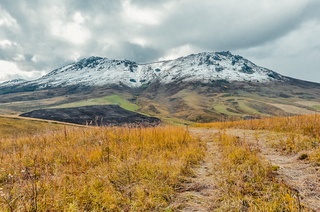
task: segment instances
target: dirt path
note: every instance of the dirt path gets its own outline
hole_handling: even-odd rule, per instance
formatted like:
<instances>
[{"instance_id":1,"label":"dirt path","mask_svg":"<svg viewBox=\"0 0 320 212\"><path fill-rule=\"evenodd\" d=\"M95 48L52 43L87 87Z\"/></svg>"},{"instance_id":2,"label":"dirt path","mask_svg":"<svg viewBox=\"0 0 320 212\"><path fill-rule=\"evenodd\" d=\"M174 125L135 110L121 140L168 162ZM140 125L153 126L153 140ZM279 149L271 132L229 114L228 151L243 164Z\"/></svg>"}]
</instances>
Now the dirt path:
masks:
<instances>
[{"instance_id":1,"label":"dirt path","mask_svg":"<svg viewBox=\"0 0 320 212\"><path fill-rule=\"evenodd\" d=\"M298 192L300 197L301 202L310 208L316 211L320 211L320 167L313 166L309 163L302 161L298 159L299 155L283 155L278 152L274 149L268 146L268 142L271 140L276 141L284 137L285 134L271 132L261 131L246 130L232 129L228 129L227 132L229 134L240 137L240 139L244 140L253 144L258 145L261 152L261 156L268 160L273 166L278 166L277 176L278 180L284 182L294 190Z\"/></svg>"},{"instance_id":2,"label":"dirt path","mask_svg":"<svg viewBox=\"0 0 320 212\"><path fill-rule=\"evenodd\" d=\"M170 207L175 210L192 212L193 211L202 212L213 211L217 207L220 191L215 179L218 175L219 170L218 172L217 168L221 162L221 157L218 148L211 140L213 133L210 131L195 130L193 128L191 131L194 136L200 137L206 141L207 141L207 154L203 162L195 170L195 176L191 178L189 182L186 182L184 188L181 189L176 200Z\"/></svg>"},{"instance_id":3,"label":"dirt path","mask_svg":"<svg viewBox=\"0 0 320 212\"><path fill-rule=\"evenodd\" d=\"M241 140L249 143L260 149L262 158L269 161L274 166L278 166L277 177L279 181L282 181L298 193L302 203L315 211L320 211L320 167L315 167L298 159L298 155L282 155L274 149L269 147L268 143L271 140L275 141L285 137L285 134L271 132L233 129L229 129L225 131L231 135L238 136ZM221 194L218 186L216 183L219 176L219 165L222 159L217 146L211 141L215 133L220 131L213 129L190 129L190 131L194 136L198 136L207 141L207 154L203 162L195 171L195 175L180 192L177 199L172 208L181 211L212 211L219 206L219 197Z\"/></svg>"}]
</instances>

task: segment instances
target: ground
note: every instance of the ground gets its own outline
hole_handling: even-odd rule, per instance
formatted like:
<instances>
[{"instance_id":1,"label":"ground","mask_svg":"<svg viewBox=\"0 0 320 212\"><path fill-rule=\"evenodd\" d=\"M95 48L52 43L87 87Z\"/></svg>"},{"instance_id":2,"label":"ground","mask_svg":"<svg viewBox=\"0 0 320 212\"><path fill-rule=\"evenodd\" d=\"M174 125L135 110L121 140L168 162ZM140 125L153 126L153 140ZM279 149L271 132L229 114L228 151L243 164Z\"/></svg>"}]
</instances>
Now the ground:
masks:
<instances>
[{"instance_id":1,"label":"ground","mask_svg":"<svg viewBox=\"0 0 320 212\"><path fill-rule=\"evenodd\" d=\"M27 113L21 114L21 116L49 120L53 120L58 121L78 124L85 125L97 125L101 126L108 125L115 125L138 124L142 124L154 126L160 124L160 119L153 117L146 116L141 114L126 110L117 105L95 105L91 106L87 106L68 108L59 108L45 109L35 110Z\"/></svg>"},{"instance_id":2,"label":"ground","mask_svg":"<svg viewBox=\"0 0 320 212\"><path fill-rule=\"evenodd\" d=\"M265 131L241 130L237 129L227 129L225 133L239 137L240 140L250 143L260 149L260 159L269 161L273 167L277 167L276 178L279 182L283 182L291 188L291 190L297 192L297 196L302 205L314 211L320 211L320 174L319 167L314 166L307 162L298 159L299 156L294 154L286 155L278 152L270 146L270 141L274 142L285 137L285 134ZM207 141L207 154L201 165L195 169L195 173L179 192L177 199L171 206L182 211L212 211L219 206L219 198L221 194L216 179L223 177L219 172L219 166L223 159L220 154L217 144L211 139L217 134L218 130L212 129L194 128L190 130L193 135L200 137Z\"/></svg>"}]
</instances>

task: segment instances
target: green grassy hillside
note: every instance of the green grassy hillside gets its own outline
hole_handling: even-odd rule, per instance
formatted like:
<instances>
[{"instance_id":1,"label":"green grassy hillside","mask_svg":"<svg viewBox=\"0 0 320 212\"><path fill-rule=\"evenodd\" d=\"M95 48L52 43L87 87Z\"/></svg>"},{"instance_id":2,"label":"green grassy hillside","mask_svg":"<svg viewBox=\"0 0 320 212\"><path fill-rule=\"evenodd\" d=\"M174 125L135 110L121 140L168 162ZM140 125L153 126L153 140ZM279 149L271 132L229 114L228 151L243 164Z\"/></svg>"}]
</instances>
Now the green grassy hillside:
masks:
<instances>
[{"instance_id":1,"label":"green grassy hillside","mask_svg":"<svg viewBox=\"0 0 320 212\"><path fill-rule=\"evenodd\" d=\"M109 95L111 96L106 96L98 98L93 98L75 102L64 104L58 105L51 108L62 108L79 107L84 106L99 105L116 104L125 109L131 111L136 111L139 109L138 105L135 104L129 101L123 97L118 95Z\"/></svg>"}]
</instances>

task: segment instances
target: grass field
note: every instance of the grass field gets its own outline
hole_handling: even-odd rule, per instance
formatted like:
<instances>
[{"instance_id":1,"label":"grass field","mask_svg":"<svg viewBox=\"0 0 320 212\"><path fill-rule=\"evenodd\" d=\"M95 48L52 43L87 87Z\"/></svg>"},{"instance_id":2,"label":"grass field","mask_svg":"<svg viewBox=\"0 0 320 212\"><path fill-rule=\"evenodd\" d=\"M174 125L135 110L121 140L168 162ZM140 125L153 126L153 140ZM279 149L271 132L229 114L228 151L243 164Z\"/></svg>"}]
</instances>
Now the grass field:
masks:
<instances>
[{"instance_id":1,"label":"grass field","mask_svg":"<svg viewBox=\"0 0 320 212\"><path fill-rule=\"evenodd\" d=\"M229 111L231 110L229 109L233 110L231 108L225 105L217 105L213 107L216 111L222 114L224 114L230 116L241 116L242 114L237 113Z\"/></svg>"},{"instance_id":2,"label":"grass field","mask_svg":"<svg viewBox=\"0 0 320 212\"><path fill-rule=\"evenodd\" d=\"M45 133L48 131L53 132L62 130L65 127L61 124L49 123L45 121L32 121L24 119L3 117L0 116L0 139L9 138L17 138L23 136L32 136L40 134Z\"/></svg>"},{"instance_id":3,"label":"grass field","mask_svg":"<svg viewBox=\"0 0 320 212\"><path fill-rule=\"evenodd\" d=\"M57 104L57 102L64 100L64 97L54 97L56 98L43 99L39 100L21 101L12 102L8 103L0 103L0 114L7 114L5 115L12 114L18 114L32 110L41 109L45 107L49 107L53 105Z\"/></svg>"},{"instance_id":4,"label":"grass field","mask_svg":"<svg viewBox=\"0 0 320 212\"><path fill-rule=\"evenodd\" d=\"M239 107L240 109L248 114L255 115L260 114L262 113L260 113L256 110L250 107L246 104L248 102L244 101L239 101Z\"/></svg>"},{"instance_id":5,"label":"grass field","mask_svg":"<svg viewBox=\"0 0 320 212\"><path fill-rule=\"evenodd\" d=\"M133 111L137 111L139 108L137 105L129 101L118 95L110 95L112 96L107 96L99 98L94 98L81 101L77 102L70 103L59 105L52 108L64 108L77 107L84 106L97 105L112 104L116 104L123 108L127 110Z\"/></svg>"},{"instance_id":6,"label":"grass field","mask_svg":"<svg viewBox=\"0 0 320 212\"><path fill-rule=\"evenodd\" d=\"M192 169L203 157L205 148L201 141L192 137L185 128L177 127L133 128L122 127L104 128L79 128L68 126L60 126L39 122L14 119L10 120L1 118L0 159L0 211L164 211L175 197L175 188L180 187L185 178L193 173Z\"/></svg>"},{"instance_id":7,"label":"grass field","mask_svg":"<svg viewBox=\"0 0 320 212\"><path fill-rule=\"evenodd\" d=\"M313 112L307 109L291 105L277 104L270 104L281 109L286 112L296 114L307 114L316 113L314 112Z\"/></svg>"},{"instance_id":8,"label":"grass field","mask_svg":"<svg viewBox=\"0 0 320 212\"><path fill-rule=\"evenodd\" d=\"M199 124L194 125L206 132L214 131L219 132L213 135L214 142L218 143L222 157L222 161L219 167L219 173L217 178L221 185L217 190L220 191L221 203L216 204L219 211L317 211L320 209L319 204L320 190L318 189L320 185L318 172L320 164L320 115L315 114L311 115L307 115L288 117L278 117L241 121L234 121Z\"/></svg>"},{"instance_id":9,"label":"grass field","mask_svg":"<svg viewBox=\"0 0 320 212\"><path fill-rule=\"evenodd\" d=\"M221 193L220 202L216 211L308 211L301 207L299 201L296 197L296 193L283 183L276 180L273 168L267 161L261 160L258 149L247 143L241 142L238 137L229 135L224 132L222 132L213 139L219 146L219 148L222 159L219 169L220 175L217 180L220 187L219 189Z\"/></svg>"},{"instance_id":10,"label":"grass field","mask_svg":"<svg viewBox=\"0 0 320 212\"><path fill-rule=\"evenodd\" d=\"M311 107L315 109L318 111L320 111L320 105L315 105Z\"/></svg>"},{"instance_id":11,"label":"grass field","mask_svg":"<svg viewBox=\"0 0 320 212\"><path fill-rule=\"evenodd\" d=\"M284 154L295 154L307 157L307 161L315 166L320 166L320 115L307 115L295 117L283 117L255 120L201 124L197 124L198 129L215 129L215 133L209 135L213 144L217 146L219 152L207 152L206 143L200 137L194 137L187 127L169 126L146 128L112 127L77 127L31 120L26 120L0 117L0 208L4 211L174 211L171 207L179 191L188 189L189 180L197 177L196 167L199 167L207 154L220 154L220 161L214 169L215 174L218 193L213 194L217 198L214 203L217 211L295 211L304 210L296 196L295 191L285 184L276 180L274 171L277 169L261 158L259 149L235 136L228 135L223 131L230 128L237 129L264 130L286 133L285 139L273 144L273 148Z\"/></svg>"},{"instance_id":12,"label":"grass field","mask_svg":"<svg viewBox=\"0 0 320 212\"><path fill-rule=\"evenodd\" d=\"M217 128L221 129L234 128L242 129L259 130L265 130L278 132L282 132L287 134L287 138L280 143L274 144L278 151L282 151L286 153L305 154L306 151L311 162L317 165L320 165L320 114L314 114L312 115L306 115L290 117L277 117L260 119L244 121L224 122L209 123L203 124L196 124L196 126L201 127Z\"/></svg>"}]
</instances>

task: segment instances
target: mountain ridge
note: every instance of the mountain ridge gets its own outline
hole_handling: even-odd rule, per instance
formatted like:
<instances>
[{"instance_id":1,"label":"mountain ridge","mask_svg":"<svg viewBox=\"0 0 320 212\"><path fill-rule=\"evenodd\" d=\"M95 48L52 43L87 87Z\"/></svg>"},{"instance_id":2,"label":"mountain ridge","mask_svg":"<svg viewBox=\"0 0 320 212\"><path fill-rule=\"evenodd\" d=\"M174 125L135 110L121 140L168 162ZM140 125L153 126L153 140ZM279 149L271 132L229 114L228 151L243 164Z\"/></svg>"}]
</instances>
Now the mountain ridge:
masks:
<instances>
[{"instance_id":1,"label":"mountain ridge","mask_svg":"<svg viewBox=\"0 0 320 212\"><path fill-rule=\"evenodd\" d=\"M256 65L252 62L238 55L233 55L228 51L224 52L205 52L189 55L172 60L159 61L147 63L139 63L125 59L123 60L112 59L94 56L82 59L78 61L54 70L47 74L37 79L31 81L23 82L19 85L31 85L38 86L38 89L49 87L65 86L79 84L87 86L102 86L107 84L124 85L130 87L140 87L158 81L165 84L178 81L197 81L208 82L213 80L217 80L257 82L281 81L288 80L288 78L273 71Z\"/></svg>"}]
</instances>

